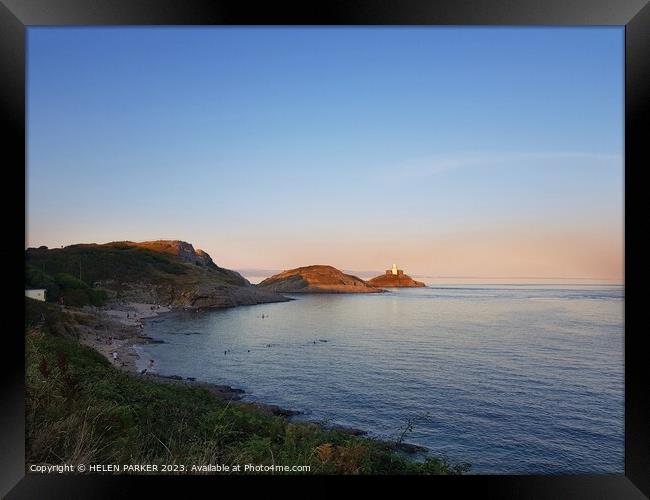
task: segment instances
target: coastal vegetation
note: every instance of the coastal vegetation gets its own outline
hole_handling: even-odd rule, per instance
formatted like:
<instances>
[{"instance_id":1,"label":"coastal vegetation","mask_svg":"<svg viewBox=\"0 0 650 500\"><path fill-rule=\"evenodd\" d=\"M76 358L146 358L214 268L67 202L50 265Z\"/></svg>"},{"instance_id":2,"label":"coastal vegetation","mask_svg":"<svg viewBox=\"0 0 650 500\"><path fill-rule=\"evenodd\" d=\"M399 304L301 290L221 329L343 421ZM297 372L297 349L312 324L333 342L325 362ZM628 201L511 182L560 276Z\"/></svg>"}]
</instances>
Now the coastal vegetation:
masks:
<instances>
[{"instance_id":1,"label":"coastal vegetation","mask_svg":"<svg viewBox=\"0 0 650 500\"><path fill-rule=\"evenodd\" d=\"M106 302L108 295L105 290L97 289L92 288L89 284L81 280L70 274L63 272L59 272L53 275L48 274L33 266L28 265L26 268L26 278L25 283L27 288L31 288L46 289L46 301L53 302L61 301L66 304L73 306L80 307L88 305L101 306Z\"/></svg>"},{"instance_id":2,"label":"coastal vegetation","mask_svg":"<svg viewBox=\"0 0 650 500\"><path fill-rule=\"evenodd\" d=\"M77 244L59 248L48 249L47 247L29 248L26 252L27 265L49 274L66 273L77 276L87 283L109 284L119 282L131 282L141 280L153 283L163 283L183 275L192 274L193 268L185 264L192 264L196 267L202 267L209 272L212 278L223 284L244 286L249 283L238 273L218 267L204 252L194 250L191 244L178 241L140 242L130 242L126 241L101 244Z\"/></svg>"},{"instance_id":3,"label":"coastal vegetation","mask_svg":"<svg viewBox=\"0 0 650 500\"><path fill-rule=\"evenodd\" d=\"M453 465L443 458L428 458L418 462L402 454L390 443L377 441L341 430L330 430L313 423L294 423L283 417L269 414L252 404L221 399L203 387L167 384L119 370L100 354L78 342L77 327L90 319L88 315L78 310L26 299L26 457L28 464L72 462L89 464L136 463L192 465L250 463L258 465L309 465L311 474L461 474L470 468L465 464Z\"/></svg>"}]
</instances>

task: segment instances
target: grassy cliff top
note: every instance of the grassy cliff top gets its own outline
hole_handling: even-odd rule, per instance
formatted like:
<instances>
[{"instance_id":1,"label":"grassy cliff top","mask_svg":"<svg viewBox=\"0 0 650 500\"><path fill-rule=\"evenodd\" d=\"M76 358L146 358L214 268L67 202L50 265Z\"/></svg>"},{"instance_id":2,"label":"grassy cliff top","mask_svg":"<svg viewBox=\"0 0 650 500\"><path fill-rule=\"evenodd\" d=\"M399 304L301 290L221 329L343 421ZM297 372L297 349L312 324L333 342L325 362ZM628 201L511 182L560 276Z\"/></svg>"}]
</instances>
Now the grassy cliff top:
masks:
<instances>
[{"instance_id":1,"label":"grassy cliff top","mask_svg":"<svg viewBox=\"0 0 650 500\"><path fill-rule=\"evenodd\" d=\"M171 280L182 282L188 280L208 279L216 284L246 286L250 283L236 272L216 266L207 253L193 248L191 244L175 240L161 240L153 242L133 242L127 241L102 244L78 244L56 249L50 249L43 247L26 249L26 265L30 270L52 276L63 272L76 277L88 284L118 282L134 282L141 281L153 283Z\"/></svg>"}]
</instances>

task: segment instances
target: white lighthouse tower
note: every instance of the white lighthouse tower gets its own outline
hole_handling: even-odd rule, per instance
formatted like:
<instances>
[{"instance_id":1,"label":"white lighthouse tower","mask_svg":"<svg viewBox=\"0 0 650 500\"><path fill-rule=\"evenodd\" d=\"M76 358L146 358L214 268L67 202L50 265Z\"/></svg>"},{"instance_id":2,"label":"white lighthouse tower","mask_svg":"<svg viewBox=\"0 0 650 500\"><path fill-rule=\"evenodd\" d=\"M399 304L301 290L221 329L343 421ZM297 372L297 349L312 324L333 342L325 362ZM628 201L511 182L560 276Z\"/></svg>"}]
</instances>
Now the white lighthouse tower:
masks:
<instances>
[{"instance_id":1,"label":"white lighthouse tower","mask_svg":"<svg viewBox=\"0 0 650 500\"><path fill-rule=\"evenodd\" d=\"M394 275L398 275L398 270L396 265L395 262L392 266L392 274Z\"/></svg>"}]
</instances>

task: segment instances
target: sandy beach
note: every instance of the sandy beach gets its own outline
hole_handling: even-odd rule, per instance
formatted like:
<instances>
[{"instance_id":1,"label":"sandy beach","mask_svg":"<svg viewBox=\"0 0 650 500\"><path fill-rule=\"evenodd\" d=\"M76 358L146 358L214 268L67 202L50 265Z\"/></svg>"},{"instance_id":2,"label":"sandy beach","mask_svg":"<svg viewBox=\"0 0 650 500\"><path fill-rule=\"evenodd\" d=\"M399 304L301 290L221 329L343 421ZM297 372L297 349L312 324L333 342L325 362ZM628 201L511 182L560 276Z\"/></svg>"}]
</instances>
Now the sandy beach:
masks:
<instances>
[{"instance_id":1,"label":"sandy beach","mask_svg":"<svg viewBox=\"0 0 650 500\"><path fill-rule=\"evenodd\" d=\"M171 311L168 307L152 304L132 302L113 303L107 308L87 310L95 316L97 322L93 328L85 328L80 335L80 341L98 351L117 367L129 372L138 373L136 362L139 356L136 350L137 345L148 343L152 340L144 335L144 320L149 319ZM117 353L117 359L113 358L113 353Z\"/></svg>"}]
</instances>

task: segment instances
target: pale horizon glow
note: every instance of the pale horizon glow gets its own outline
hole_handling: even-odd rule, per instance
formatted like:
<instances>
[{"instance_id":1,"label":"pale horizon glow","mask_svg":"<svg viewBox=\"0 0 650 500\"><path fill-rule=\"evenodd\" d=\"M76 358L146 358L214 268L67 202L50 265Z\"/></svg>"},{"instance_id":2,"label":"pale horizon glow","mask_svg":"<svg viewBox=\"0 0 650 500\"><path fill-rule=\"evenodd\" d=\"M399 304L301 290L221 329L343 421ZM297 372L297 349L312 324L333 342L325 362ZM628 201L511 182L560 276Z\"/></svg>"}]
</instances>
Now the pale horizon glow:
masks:
<instances>
[{"instance_id":1,"label":"pale horizon glow","mask_svg":"<svg viewBox=\"0 0 650 500\"><path fill-rule=\"evenodd\" d=\"M395 263L409 275L465 280L624 282L623 28L34 28L28 28L28 120L26 246L180 239L208 252L218 265L231 269L280 270L314 264L330 264L342 270L383 271Z\"/></svg>"}]
</instances>

